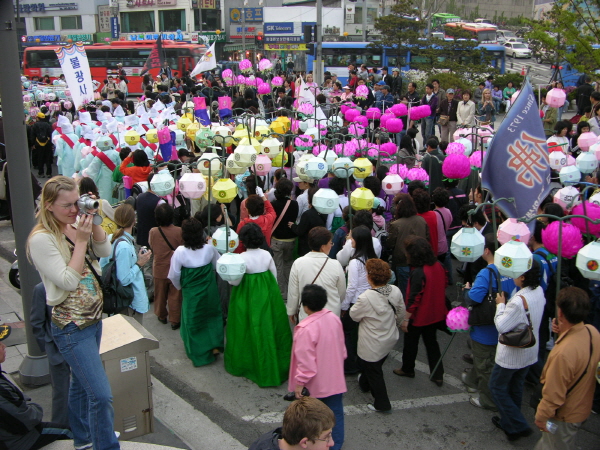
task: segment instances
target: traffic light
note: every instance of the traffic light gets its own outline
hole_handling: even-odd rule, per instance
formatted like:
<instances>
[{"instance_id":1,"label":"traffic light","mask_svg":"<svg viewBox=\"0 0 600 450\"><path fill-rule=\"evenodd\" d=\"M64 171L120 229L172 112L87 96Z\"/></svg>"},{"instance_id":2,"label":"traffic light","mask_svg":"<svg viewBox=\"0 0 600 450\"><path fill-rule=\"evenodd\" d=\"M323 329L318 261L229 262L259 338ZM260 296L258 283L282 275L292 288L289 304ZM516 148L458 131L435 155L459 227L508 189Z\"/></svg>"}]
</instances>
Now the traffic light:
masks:
<instances>
[{"instance_id":1,"label":"traffic light","mask_svg":"<svg viewBox=\"0 0 600 450\"><path fill-rule=\"evenodd\" d=\"M255 37L255 43L257 47L258 48L262 48L264 41L264 37L262 32L258 32L258 33Z\"/></svg>"},{"instance_id":2,"label":"traffic light","mask_svg":"<svg viewBox=\"0 0 600 450\"><path fill-rule=\"evenodd\" d=\"M307 44L307 49L309 54L314 54L315 52L315 44Z\"/></svg>"},{"instance_id":3,"label":"traffic light","mask_svg":"<svg viewBox=\"0 0 600 450\"><path fill-rule=\"evenodd\" d=\"M311 25L304 25L303 28L304 42L307 43L313 42L313 26Z\"/></svg>"}]
</instances>

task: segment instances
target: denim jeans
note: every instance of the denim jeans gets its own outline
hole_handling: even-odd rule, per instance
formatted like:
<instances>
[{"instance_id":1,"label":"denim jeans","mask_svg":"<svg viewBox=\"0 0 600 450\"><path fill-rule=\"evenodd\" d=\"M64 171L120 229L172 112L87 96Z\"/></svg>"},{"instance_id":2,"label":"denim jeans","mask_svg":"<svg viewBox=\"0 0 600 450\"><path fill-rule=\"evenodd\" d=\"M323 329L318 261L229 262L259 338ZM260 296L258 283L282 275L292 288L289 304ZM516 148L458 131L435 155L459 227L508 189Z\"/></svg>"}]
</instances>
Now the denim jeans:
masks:
<instances>
[{"instance_id":1,"label":"denim jeans","mask_svg":"<svg viewBox=\"0 0 600 450\"><path fill-rule=\"evenodd\" d=\"M335 424L332 431L332 437L334 441L334 445L330 448L334 450L340 450L344 442L344 421L343 398L343 394L339 393L328 397L318 398L329 407L333 411L335 419Z\"/></svg>"},{"instance_id":2,"label":"denim jeans","mask_svg":"<svg viewBox=\"0 0 600 450\"><path fill-rule=\"evenodd\" d=\"M406 294L410 272L410 266L396 266L395 270L397 286L401 291L404 298L406 298Z\"/></svg>"},{"instance_id":3,"label":"denim jeans","mask_svg":"<svg viewBox=\"0 0 600 450\"><path fill-rule=\"evenodd\" d=\"M431 136L435 134L434 125L434 121L435 117L429 117L422 119L421 126L421 133L423 140L423 147L426 148L427 141Z\"/></svg>"},{"instance_id":4,"label":"denim jeans","mask_svg":"<svg viewBox=\"0 0 600 450\"><path fill-rule=\"evenodd\" d=\"M524 417L521 411L524 383L529 367L525 367L520 369L510 369L504 368L496 364L493 368L489 383L491 394L500 414L500 424L505 433L510 434L516 434L528 430L530 427L527 421Z\"/></svg>"},{"instance_id":5,"label":"denim jeans","mask_svg":"<svg viewBox=\"0 0 600 450\"><path fill-rule=\"evenodd\" d=\"M120 445L114 433L114 412L112 404L111 388L99 354L99 349L102 332L102 323L98 322L80 330L73 322L61 329L52 323L52 331L55 342L62 355L71 368L72 374L69 396L69 421L74 437L74 446L81 446L92 442L94 448L104 450L119 449Z\"/></svg>"}]
</instances>

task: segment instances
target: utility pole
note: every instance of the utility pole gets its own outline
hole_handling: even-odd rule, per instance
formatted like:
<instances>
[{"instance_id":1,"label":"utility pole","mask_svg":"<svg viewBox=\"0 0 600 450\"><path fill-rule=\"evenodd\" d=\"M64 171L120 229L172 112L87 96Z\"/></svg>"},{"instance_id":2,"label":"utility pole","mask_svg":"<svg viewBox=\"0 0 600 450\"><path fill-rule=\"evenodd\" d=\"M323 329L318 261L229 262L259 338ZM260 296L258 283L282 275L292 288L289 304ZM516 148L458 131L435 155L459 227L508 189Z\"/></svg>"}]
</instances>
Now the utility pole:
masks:
<instances>
[{"instance_id":1,"label":"utility pole","mask_svg":"<svg viewBox=\"0 0 600 450\"><path fill-rule=\"evenodd\" d=\"M365 42L367 41L367 0L363 0L362 17L362 21L363 25L362 30L362 41Z\"/></svg>"},{"instance_id":2,"label":"utility pole","mask_svg":"<svg viewBox=\"0 0 600 450\"><path fill-rule=\"evenodd\" d=\"M3 120L10 191L13 192L11 206L21 285L21 291L28 351L19 369L21 381L25 384L39 386L50 382L47 356L39 349L30 324L31 301L34 287L40 280L39 275L28 260L26 252L26 242L30 231L34 224L34 206L29 163L29 151L27 143L25 121L23 106L17 38L17 30L14 14L13 1L1 1L0 6L0 46L3 50L3 63L0 68L0 90L4 111Z\"/></svg>"},{"instance_id":3,"label":"utility pole","mask_svg":"<svg viewBox=\"0 0 600 450\"><path fill-rule=\"evenodd\" d=\"M322 25L323 5L322 0L317 0L316 22L315 30L316 38L315 61L313 73L313 78L316 83L321 86L323 82L324 74L322 51Z\"/></svg>"},{"instance_id":4,"label":"utility pole","mask_svg":"<svg viewBox=\"0 0 600 450\"><path fill-rule=\"evenodd\" d=\"M246 59L246 40L245 31L246 27L245 26L245 10L243 7L241 11L242 13L242 31L241 29L242 37L242 50L243 52L242 59Z\"/></svg>"}]
</instances>

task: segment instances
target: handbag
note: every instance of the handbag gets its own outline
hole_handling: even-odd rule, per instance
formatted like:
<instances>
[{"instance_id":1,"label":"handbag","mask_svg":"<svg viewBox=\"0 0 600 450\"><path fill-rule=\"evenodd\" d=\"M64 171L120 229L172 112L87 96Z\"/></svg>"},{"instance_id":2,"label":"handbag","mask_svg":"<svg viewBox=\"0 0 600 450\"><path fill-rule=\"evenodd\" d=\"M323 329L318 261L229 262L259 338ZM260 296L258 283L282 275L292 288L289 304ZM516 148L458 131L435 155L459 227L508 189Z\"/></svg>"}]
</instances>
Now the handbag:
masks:
<instances>
[{"instance_id":1,"label":"handbag","mask_svg":"<svg viewBox=\"0 0 600 450\"><path fill-rule=\"evenodd\" d=\"M505 333L500 334L498 342L509 347L522 348L529 348L535 345L536 341L526 300L523 296L519 295L521 297L528 322L525 328L519 329L520 325L516 328Z\"/></svg>"},{"instance_id":2,"label":"handbag","mask_svg":"<svg viewBox=\"0 0 600 450\"><path fill-rule=\"evenodd\" d=\"M99 207L98 212L100 216L103 220L101 224L100 225L103 230L108 234L106 235L111 235L115 233L117 231L118 227L116 223L111 219L103 213L103 209L102 208L103 203L101 200L99 203Z\"/></svg>"},{"instance_id":3,"label":"handbag","mask_svg":"<svg viewBox=\"0 0 600 450\"><path fill-rule=\"evenodd\" d=\"M489 267L485 268L490 271L490 275L487 295L481 303L471 301L468 307L469 312L468 325L475 326L494 325L494 319L496 311L496 305L495 298L496 294L493 290L492 281L492 276L496 275L498 288L498 293L500 290L501 282L499 274L497 271Z\"/></svg>"},{"instance_id":4,"label":"handbag","mask_svg":"<svg viewBox=\"0 0 600 450\"><path fill-rule=\"evenodd\" d=\"M444 126L448 124L449 120L449 116L445 115L440 115L438 120L438 124L442 126Z\"/></svg>"},{"instance_id":5,"label":"handbag","mask_svg":"<svg viewBox=\"0 0 600 450\"><path fill-rule=\"evenodd\" d=\"M329 260L329 258L328 256L325 260L325 261L316 275L311 284L315 284L315 283L322 271L325 266ZM298 315L302 306L302 302L300 301L298 305L298 310L296 314L296 316Z\"/></svg>"}]
</instances>

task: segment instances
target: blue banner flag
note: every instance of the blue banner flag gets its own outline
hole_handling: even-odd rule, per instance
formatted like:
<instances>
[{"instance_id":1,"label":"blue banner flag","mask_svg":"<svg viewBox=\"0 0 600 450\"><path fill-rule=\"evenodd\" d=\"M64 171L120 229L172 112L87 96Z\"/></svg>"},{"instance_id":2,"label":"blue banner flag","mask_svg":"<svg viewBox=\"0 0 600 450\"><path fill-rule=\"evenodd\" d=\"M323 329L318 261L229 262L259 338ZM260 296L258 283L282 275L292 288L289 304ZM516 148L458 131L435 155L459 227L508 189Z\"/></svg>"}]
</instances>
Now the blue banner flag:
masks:
<instances>
[{"instance_id":1,"label":"blue banner flag","mask_svg":"<svg viewBox=\"0 0 600 450\"><path fill-rule=\"evenodd\" d=\"M530 83L526 81L519 95L492 139L483 163L482 174L482 186L490 191L494 198L515 198L514 202L501 201L497 203L498 207L510 217L517 218L523 217L530 218L536 214L538 207L550 192L551 172L545 135L534 93Z\"/></svg>"}]
</instances>

